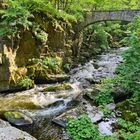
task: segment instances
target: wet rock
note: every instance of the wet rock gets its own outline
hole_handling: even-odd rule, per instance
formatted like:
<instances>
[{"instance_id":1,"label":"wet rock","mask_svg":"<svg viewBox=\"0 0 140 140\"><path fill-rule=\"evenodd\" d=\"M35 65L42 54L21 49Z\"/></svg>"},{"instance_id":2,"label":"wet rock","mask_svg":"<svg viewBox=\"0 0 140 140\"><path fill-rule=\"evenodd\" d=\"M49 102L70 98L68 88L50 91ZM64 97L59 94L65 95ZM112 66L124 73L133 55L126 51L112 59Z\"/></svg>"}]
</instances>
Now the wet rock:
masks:
<instances>
[{"instance_id":1,"label":"wet rock","mask_svg":"<svg viewBox=\"0 0 140 140\"><path fill-rule=\"evenodd\" d=\"M104 68L103 67L99 67L98 70L99 72L103 71Z\"/></svg>"},{"instance_id":2,"label":"wet rock","mask_svg":"<svg viewBox=\"0 0 140 140\"><path fill-rule=\"evenodd\" d=\"M10 124L2 120L0 120L0 140L36 140L36 139L27 133L16 128L11 126Z\"/></svg>"},{"instance_id":3,"label":"wet rock","mask_svg":"<svg viewBox=\"0 0 140 140\"><path fill-rule=\"evenodd\" d=\"M116 119L109 119L109 121L103 121L98 124L98 128L100 133L103 135L108 135L108 136L113 134L113 127L111 125L116 122Z\"/></svg>"},{"instance_id":4,"label":"wet rock","mask_svg":"<svg viewBox=\"0 0 140 140\"><path fill-rule=\"evenodd\" d=\"M46 106L49 107L56 107L62 104L64 104L64 100L58 100L54 102L53 102Z\"/></svg>"},{"instance_id":5,"label":"wet rock","mask_svg":"<svg viewBox=\"0 0 140 140\"><path fill-rule=\"evenodd\" d=\"M81 115L83 114L87 114L90 118L93 123L95 123L99 121L104 117L103 113L99 111L97 107L93 106L92 106L87 102L86 101L84 102L79 106L75 108L65 112L66 113L63 113L59 116L53 119L52 121L58 125L62 126L60 127L65 127L67 122L68 122L68 120L72 118L76 118Z\"/></svg>"},{"instance_id":6,"label":"wet rock","mask_svg":"<svg viewBox=\"0 0 140 140\"><path fill-rule=\"evenodd\" d=\"M95 98L100 91L100 84L99 86L97 85L92 88L93 89L87 90L85 92L85 96L92 100L94 103Z\"/></svg>"},{"instance_id":7,"label":"wet rock","mask_svg":"<svg viewBox=\"0 0 140 140\"><path fill-rule=\"evenodd\" d=\"M114 110L116 107L117 106L113 103L109 103L111 104L107 104L106 107L106 108L110 110Z\"/></svg>"},{"instance_id":8,"label":"wet rock","mask_svg":"<svg viewBox=\"0 0 140 140\"><path fill-rule=\"evenodd\" d=\"M19 126L24 125L28 125L33 123L32 119L26 115L20 112L5 112L4 115L7 120L12 124Z\"/></svg>"},{"instance_id":9,"label":"wet rock","mask_svg":"<svg viewBox=\"0 0 140 140\"><path fill-rule=\"evenodd\" d=\"M9 123L0 119L0 128L8 127L11 126Z\"/></svg>"},{"instance_id":10,"label":"wet rock","mask_svg":"<svg viewBox=\"0 0 140 140\"><path fill-rule=\"evenodd\" d=\"M92 106L88 103L87 104L86 103L84 107L86 108L86 112L90 118L93 123L95 123L101 120L104 116L104 114L100 111L96 108L98 107Z\"/></svg>"},{"instance_id":11,"label":"wet rock","mask_svg":"<svg viewBox=\"0 0 140 140\"><path fill-rule=\"evenodd\" d=\"M52 122L62 127L66 127L66 124L67 122L63 120L61 120L58 118L59 119L56 118L52 120Z\"/></svg>"},{"instance_id":12,"label":"wet rock","mask_svg":"<svg viewBox=\"0 0 140 140\"><path fill-rule=\"evenodd\" d=\"M27 91L23 92L24 93L17 93L1 96L0 97L0 112L3 111L13 110L22 109L38 109L42 107L42 106L39 100L40 100L41 97L39 97L30 91L25 92Z\"/></svg>"},{"instance_id":13,"label":"wet rock","mask_svg":"<svg viewBox=\"0 0 140 140\"><path fill-rule=\"evenodd\" d=\"M60 127L65 127L67 122L68 122L68 119L73 118L77 118L79 115L84 113L83 108L81 107L77 107L75 108L70 110L63 113L52 120L52 121L58 125L62 126Z\"/></svg>"},{"instance_id":14,"label":"wet rock","mask_svg":"<svg viewBox=\"0 0 140 140\"><path fill-rule=\"evenodd\" d=\"M100 84L101 82L101 80L96 78L86 78L87 81L91 83L89 84Z\"/></svg>"},{"instance_id":15,"label":"wet rock","mask_svg":"<svg viewBox=\"0 0 140 140\"><path fill-rule=\"evenodd\" d=\"M36 42L34 41L36 41L31 32L26 31L22 37L20 41L19 46L17 50L15 61L16 61L17 66L21 67L22 66L26 66L30 64L32 62L28 60L35 58L39 58L39 48L36 47Z\"/></svg>"},{"instance_id":16,"label":"wet rock","mask_svg":"<svg viewBox=\"0 0 140 140\"><path fill-rule=\"evenodd\" d=\"M92 122L95 123L100 121L100 119L101 121L104 116L105 115L101 112L99 111L95 113L95 114L91 112L89 112L89 116Z\"/></svg>"}]
</instances>

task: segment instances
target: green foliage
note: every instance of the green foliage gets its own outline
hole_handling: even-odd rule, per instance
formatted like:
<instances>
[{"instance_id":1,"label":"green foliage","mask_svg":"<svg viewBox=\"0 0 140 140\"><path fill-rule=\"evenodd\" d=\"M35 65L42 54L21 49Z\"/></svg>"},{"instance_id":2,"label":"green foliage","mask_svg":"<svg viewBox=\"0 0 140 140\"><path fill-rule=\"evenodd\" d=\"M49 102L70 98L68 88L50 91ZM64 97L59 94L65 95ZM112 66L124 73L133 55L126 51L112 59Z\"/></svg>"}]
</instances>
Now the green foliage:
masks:
<instances>
[{"instance_id":1,"label":"green foliage","mask_svg":"<svg viewBox=\"0 0 140 140\"><path fill-rule=\"evenodd\" d=\"M124 53L123 52L124 63L120 65L119 66L116 71L118 74L118 76L117 77L113 79L113 84L117 83L118 84L125 89L129 90L128 91L133 93L133 97L137 99L138 101L140 98L140 60L139 62L140 56L140 18L135 18L134 20L129 26L127 33L129 33L127 38L125 39L127 44L132 47L128 50ZM108 93L110 93L112 89L111 84L106 84L106 87L103 88L101 92L103 92L103 98L100 94L97 98L97 102L106 100L106 99L109 95L107 93L107 97L105 96L107 92Z\"/></svg>"},{"instance_id":2,"label":"green foliage","mask_svg":"<svg viewBox=\"0 0 140 140\"><path fill-rule=\"evenodd\" d=\"M139 136L140 130L140 126L139 126L140 124L139 119L134 122L127 121L123 119L119 118L117 121L117 126L118 124L119 129L116 133L117 137L120 139L129 140L133 140L131 139L135 140L139 140L140 138L140 134Z\"/></svg>"},{"instance_id":3,"label":"green foliage","mask_svg":"<svg viewBox=\"0 0 140 140\"><path fill-rule=\"evenodd\" d=\"M108 93L100 92L95 98L95 102L99 105L107 104L113 102L113 97ZM106 91L105 90L105 92L106 92Z\"/></svg>"},{"instance_id":4,"label":"green foliage","mask_svg":"<svg viewBox=\"0 0 140 140\"><path fill-rule=\"evenodd\" d=\"M122 9L120 10L125 9L138 9L140 5L138 5L139 1L140 0L116 0L118 1L114 0L109 1L111 0L101 0L103 1L99 0L94 0L96 1L96 5L95 6L94 5L95 9L102 10L118 10Z\"/></svg>"},{"instance_id":5,"label":"green foliage","mask_svg":"<svg viewBox=\"0 0 140 140\"><path fill-rule=\"evenodd\" d=\"M28 89L32 87L33 87L34 83L32 80L27 77L25 77L19 81L18 84L20 86L24 88Z\"/></svg>"},{"instance_id":6,"label":"green foliage","mask_svg":"<svg viewBox=\"0 0 140 140\"><path fill-rule=\"evenodd\" d=\"M125 39L127 44L130 46L131 46L123 55L124 60L125 62L118 67L117 70L116 70L119 76L122 77L123 83L122 81L122 86L132 92L134 96L138 101L140 98L140 65L140 60L139 62L140 56L140 18L135 18L133 22L129 25L128 33L129 33L127 38Z\"/></svg>"},{"instance_id":7,"label":"green foliage","mask_svg":"<svg viewBox=\"0 0 140 140\"><path fill-rule=\"evenodd\" d=\"M134 122L126 121L123 119L119 118L117 121L117 123L119 126L127 131L134 132L138 131L140 129L139 124L140 123L136 121Z\"/></svg>"},{"instance_id":8,"label":"green foliage","mask_svg":"<svg viewBox=\"0 0 140 140\"><path fill-rule=\"evenodd\" d=\"M37 39L43 43L45 43L48 39L48 34L45 32L39 29L38 31L37 28L35 34Z\"/></svg>"},{"instance_id":9,"label":"green foliage","mask_svg":"<svg viewBox=\"0 0 140 140\"><path fill-rule=\"evenodd\" d=\"M62 66L62 61L60 57L46 57L43 59L32 59L33 63L36 65L35 68L35 69L39 69L43 71L46 71L46 73L51 74L55 74L62 73L61 64Z\"/></svg>"},{"instance_id":10,"label":"green foliage","mask_svg":"<svg viewBox=\"0 0 140 140\"><path fill-rule=\"evenodd\" d=\"M94 24L96 25L92 25L87 28L84 32L84 42L89 45L96 49L96 48L100 48L104 50L105 49L109 47L108 45L107 36L108 36L106 31L105 30L105 29L102 24Z\"/></svg>"},{"instance_id":11,"label":"green foliage","mask_svg":"<svg viewBox=\"0 0 140 140\"><path fill-rule=\"evenodd\" d=\"M70 120L69 121L66 128L68 134L72 140L119 140L114 136L107 136L103 135L105 136L100 135L96 125L91 122L90 118L86 115L82 115L76 119L72 119Z\"/></svg>"},{"instance_id":12,"label":"green foliage","mask_svg":"<svg viewBox=\"0 0 140 140\"><path fill-rule=\"evenodd\" d=\"M67 132L72 139L73 140L93 140L98 138L99 134L97 127L93 124L92 123L90 119L89 120L88 116L84 115L81 116L76 119L73 119L69 120L68 124L67 125Z\"/></svg>"},{"instance_id":13,"label":"green foliage","mask_svg":"<svg viewBox=\"0 0 140 140\"><path fill-rule=\"evenodd\" d=\"M22 6L22 2L11 0L9 0L5 3L7 4L7 8L2 10L0 10L0 12L2 15L2 19L0 23L1 28L0 29L0 36L11 35L15 36L16 35L23 31L24 30L29 30L29 28L32 24L30 20L29 19L29 18L33 18L34 17L32 13L26 8L29 8L23 5Z\"/></svg>"},{"instance_id":14,"label":"green foliage","mask_svg":"<svg viewBox=\"0 0 140 140\"><path fill-rule=\"evenodd\" d=\"M38 13L42 16L42 12L47 18L52 20L53 24L54 22L56 26L57 25L59 24L58 19L67 23L73 21L77 21L77 19L79 19L83 18L83 14L82 12L85 6L86 7L91 7L88 5L92 5L93 1L92 0L84 1L83 0L79 1L75 0L69 1L62 1L58 0L54 1L48 0L21 0L23 1L17 0L8 0L4 1L4 5L6 5L6 8L1 10L0 9L1 18L0 26L3 28L0 28L0 36L11 35L16 35L14 36L20 35L23 31L28 30L30 30L34 25L39 24L35 18ZM44 20L44 18L41 19Z\"/></svg>"},{"instance_id":15,"label":"green foliage","mask_svg":"<svg viewBox=\"0 0 140 140\"><path fill-rule=\"evenodd\" d=\"M82 46L80 50L81 52L80 51L81 56L85 56L88 60L90 57L90 59L96 55L109 48L108 37L108 33L106 32L106 28L105 28L103 23L99 24L97 24L91 25L84 29L86 30L83 31L84 33ZM82 61L82 59L79 60Z\"/></svg>"},{"instance_id":16,"label":"green foliage","mask_svg":"<svg viewBox=\"0 0 140 140\"><path fill-rule=\"evenodd\" d=\"M92 3L93 3L92 0L84 1L79 1L75 0L69 1L70 0L65 1L57 0L54 1L50 0L5 0L2 4L6 6L2 8L4 9L0 9L0 17L1 15L0 24L0 36L3 37L10 39L11 43L11 48L16 48L19 46L20 40L25 32L31 32L34 37L40 41L40 43L46 43L47 39L46 23L52 24L55 29L61 31L63 31L63 27L64 23L71 27L71 23L83 19L84 14L83 13L83 9L88 6L89 8Z\"/></svg>"},{"instance_id":17,"label":"green foliage","mask_svg":"<svg viewBox=\"0 0 140 140\"><path fill-rule=\"evenodd\" d=\"M105 49L109 47L108 44L107 38L107 34L105 30L102 25L100 25L100 24L96 26L95 29L94 34L95 32L93 40L95 40L95 46L98 48Z\"/></svg>"},{"instance_id":18,"label":"green foliage","mask_svg":"<svg viewBox=\"0 0 140 140\"><path fill-rule=\"evenodd\" d=\"M101 81L101 85L100 89L101 89L97 96L95 98L95 103L97 103L99 105L107 104L113 102L114 102L113 97L112 98L111 94L113 90L113 87L114 79L108 79L110 78L106 79L105 79Z\"/></svg>"},{"instance_id":19,"label":"green foliage","mask_svg":"<svg viewBox=\"0 0 140 140\"><path fill-rule=\"evenodd\" d=\"M70 64L67 63L63 65L63 68L65 72L69 72L70 68Z\"/></svg>"},{"instance_id":20,"label":"green foliage","mask_svg":"<svg viewBox=\"0 0 140 140\"><path fill-rule=\"evenodd\" d=\"M106 106L102 105L101 106L100 104L99 109L102 113L103 111L104 117L103 119L109 118L113 113L114 116L114 112L111 111L113 110L108 109Z\"/></svg>"}]
</instances>

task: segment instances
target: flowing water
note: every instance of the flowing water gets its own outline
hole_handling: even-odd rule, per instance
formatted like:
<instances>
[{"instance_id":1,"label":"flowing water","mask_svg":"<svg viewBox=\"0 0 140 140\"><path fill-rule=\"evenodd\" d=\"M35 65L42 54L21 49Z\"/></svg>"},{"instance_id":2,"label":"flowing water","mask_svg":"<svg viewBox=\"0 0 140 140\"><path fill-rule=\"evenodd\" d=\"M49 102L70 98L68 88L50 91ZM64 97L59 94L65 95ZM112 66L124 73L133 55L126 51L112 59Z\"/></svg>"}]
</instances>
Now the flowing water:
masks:
<instances>
[{"instance_id":1,"label":"flowing water","mask_svg":"<svg viewBox=\"0 0 140 140\"><path fill-rule=\"evenodd\" d=\"M72 69L70 72L70 79L69 83L73 89L54 92L47 92L47 93L43 90L47 87L52 85L45 84L47 85L36 85L34 89L29 90L21 92L13 93L6 95L1 95L0 98L0 106L1 110L0 111L11 110L17 110L25 113L30 116L34 121L33 125L21 127L19 128L26 131L35 137L39 140L59 140L64 139L63 132L63 130L58 126L54 124L53 124L51 120L56 116L77 105L79 101L75 102L80 96L90 85L89 79L93 79L99 80L103 78L109 77L113 77L114 75L115 69L117 65L123 61L121 56L119 54L128 48L120 48L118 49L113 49L98 56L97 55L97 60L92 60L84 65L80 65L76 68ZM107 131L102 122L99 126L101 131L100 132L104 134L104 131ZM108 132L109 135L112 132ZM108 123L107 126L108 128Z\"/></svg>"}]
</instances>

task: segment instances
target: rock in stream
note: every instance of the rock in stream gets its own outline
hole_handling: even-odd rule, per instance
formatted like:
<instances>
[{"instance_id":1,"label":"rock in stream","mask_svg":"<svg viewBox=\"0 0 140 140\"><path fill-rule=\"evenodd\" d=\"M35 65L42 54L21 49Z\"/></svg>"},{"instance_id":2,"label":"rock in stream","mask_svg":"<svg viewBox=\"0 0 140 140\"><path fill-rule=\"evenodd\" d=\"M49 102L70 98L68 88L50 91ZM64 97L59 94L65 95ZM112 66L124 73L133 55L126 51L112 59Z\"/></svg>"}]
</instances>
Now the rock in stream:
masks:
<instances>
[{"instance_id":1,"label":"rock in stream","mask_svg":"<svg viewBox=\"0 0 140 140\"><path fill-rule=\"evenodd\" d=\"M27 133L16 128L11 126L9 123L2 120L0 120L0 140L37 140L37 139Z\"/></svg>"}]
</instances>

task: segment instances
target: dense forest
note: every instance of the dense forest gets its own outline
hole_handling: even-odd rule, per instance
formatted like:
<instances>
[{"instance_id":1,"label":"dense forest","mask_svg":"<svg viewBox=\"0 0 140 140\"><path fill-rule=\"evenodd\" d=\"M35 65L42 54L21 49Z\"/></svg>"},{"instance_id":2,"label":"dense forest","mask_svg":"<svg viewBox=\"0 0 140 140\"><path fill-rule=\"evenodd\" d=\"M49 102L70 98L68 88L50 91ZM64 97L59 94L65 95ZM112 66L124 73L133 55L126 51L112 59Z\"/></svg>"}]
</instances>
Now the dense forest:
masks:
<instances>
[{"instance_id":1,"label":"dense forest","mask_svg":"<svg viewBox=\"0 0 140 140\"><path fill-rule=\"evenodd\" d=\"M0 3L0 129L0 140L20 140L24 139L31 140L124 140L140 140L140 46L140 0L45 0L2 0Z\"/></svg>"}]
</instances>

